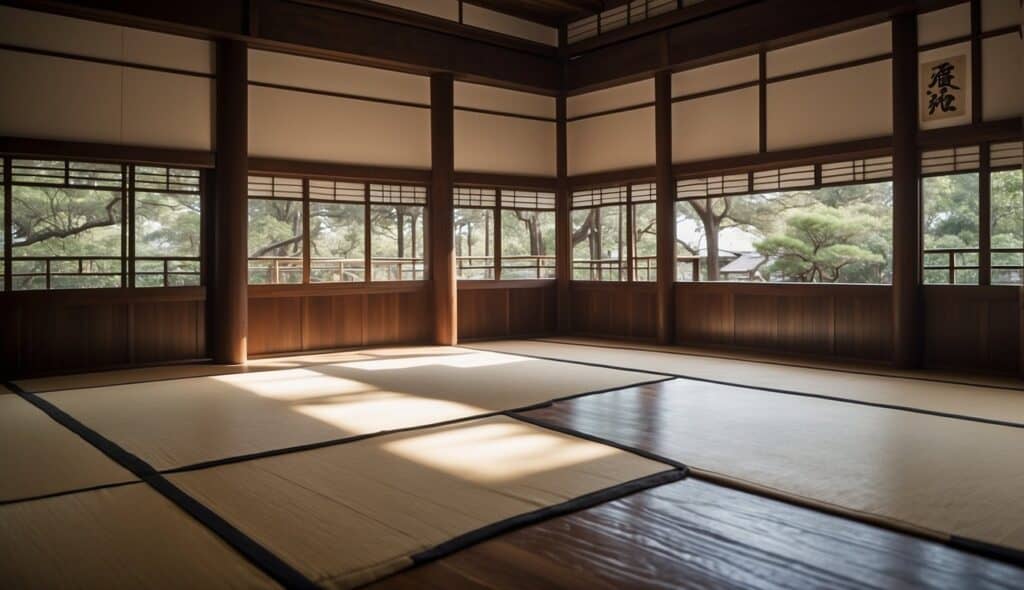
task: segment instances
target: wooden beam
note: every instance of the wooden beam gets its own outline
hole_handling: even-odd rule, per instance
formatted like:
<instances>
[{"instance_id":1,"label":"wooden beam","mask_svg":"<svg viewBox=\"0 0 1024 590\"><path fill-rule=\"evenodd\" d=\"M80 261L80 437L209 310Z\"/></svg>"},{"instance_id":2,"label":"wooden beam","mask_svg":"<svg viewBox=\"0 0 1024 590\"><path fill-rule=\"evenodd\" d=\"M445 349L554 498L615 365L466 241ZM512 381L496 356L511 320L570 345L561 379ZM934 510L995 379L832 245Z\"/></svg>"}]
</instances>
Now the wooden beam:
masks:
<instances>
[{"instance_id":1,"label":"wooden beam","mask_svg":"<svg viewBox=\"0 0 1024 590\"><path fill-rule=\"evenodd\" d=\"M457 345L457 291L453 237L453 212L452 199L454 176L454 80L450 73L439 73L431 76L431 150L432 172L431 192L429 196L430 228L427 234L432 279L435 322L434 341L440 345Z\"/></svg>"},{"instance_id":2,"label":"wooden beam","mask_svg":"<svg viewBox=\"0 0 1024 590\"><path fill-rule=\"evenodd\" d=\"M656 308L657 339L660 344L674 344L675 312L675 297L674 292L676 247L675 224L675 181L672 169L672 128L671 73L663 70L655 76L656 185L657 263L657 285Z\"/></svg>"},{"instance_id":3,"label":"wooden beam","mask_svg":"<svg viewBox=\"0 0 1024 590\"><path fill-rule=\"evenodd\" d=\"M203 168L212 168L214 164L214 154L207 151L112 144L39 139L4 136L0 138L0 152L14 156L49 158L87 159L92 161L127 162L142 164Z\"/></svg>"},{"instance_id":4,"label":"wooden beam","mask_svg":"<svg viewBox=\"0 0 1024 590\"><path fill-rule=\"evenodd\" d=\"M569 189L567 173L567 121L566 98L563 94L556 99L556 166L557 182L556 205L556 271L557 325L559 334L568 334L571 330L571 311L569 283L572 278L572 251L570 207L571 195Z\"/></svg>"},{"instance_id":5,"label":"wooden beam","mask_svg":"<svg viewBox=\"0 0 1024 590\"><path fill-rule=\"evenodd\" d=\"M893 320L893 362L899 368L915 368L921 365L923 351L923 315L919 264L921 239L920 220L919 164L917 155L916 134L918 116L917 97L917 19L915 15L908 14L895 17L892 24L893 68L893 267L892 294Z\"/></svg>"},{"instance_id":6,"label":"wooden beam","mask_svg":"<svg viewBox=\"0 0 1024 590\"><path fill-rule=\"evenodd\" d=\"M217 43L216 126L216 173L214 202L213 261L211 271L208 328L211 344L211 356L215 362L229 364L245 363L247 356L247 80L247 48L244 42L223 39Z\"/></svg>"}]
</instances>

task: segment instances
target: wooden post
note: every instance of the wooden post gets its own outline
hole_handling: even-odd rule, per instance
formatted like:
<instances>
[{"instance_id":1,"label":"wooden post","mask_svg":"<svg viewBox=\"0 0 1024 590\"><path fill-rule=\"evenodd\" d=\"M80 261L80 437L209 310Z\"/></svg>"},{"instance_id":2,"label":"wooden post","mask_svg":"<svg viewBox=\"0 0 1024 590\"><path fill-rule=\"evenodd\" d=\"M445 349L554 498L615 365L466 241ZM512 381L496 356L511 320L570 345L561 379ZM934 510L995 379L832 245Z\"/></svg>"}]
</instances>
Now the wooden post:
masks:
<instances>
[{"instance_id":1,"label":"wooden post","mask_svg":"<svg viewBox=\"0 0 1024 590\"><path fill-rule=\"evenodd\" d=\"M917 102L917 21L914 13L895 16L892 26L893 43L893 249L892 309L893 315L893 362L899 368L915 368L921 365L923 343L922 314L923 310L919 264L920 254L920 219L919 166L916 143L918 113Z\"/></svg>"},{"instance_id":2,"label":"wooden post","mask_svg":"<svg viewBox=\"0 0 1024 590\"><path fill-rule=\"evenodd\" d=\"M220 40L217 45L216 115L216 166L214 203L212 280L209 303L210 315L208 322L212 357L215 362L229 364L245 363L247 356L247 103L247 48L245 42L234 40Z\"/></svg>"},{"instance_id":3,"label":"wooden post","mask_svg":"<svg viewBox=\"0 0 1024 590\"><path fill-rule=\"evenodd\" d=\"M675 219L675 184L672 172L671 72L663 71L655 75L656 166L657 282L656 308L657 338L659 344L674 344L675 312L675 297L674 293L676 228Z\"/></svg>"},{"instance_id":4,"label":"wooden post","mask_svg":"<svg viewBox=\"0 0 1024 590\"><path fill-rule=\"evenodd\" d=\"M1024 282L1019 286L1019 351L1018 372L1020 377L1024 379ZM1020 34L1024 37L1024 4L1021 4L1019 13L1020 19ZM1024 94L1018 94L1021 105L1021 112L1024 113ZM1024 128L1024 115L1022 115L1022 128ZM1024 165L1022 165L1022 173L1024 173ZM1021 140L1024 141L1024 135Z\"/></svg>"},{"instance_id":5,"label":"wooden post","mask_svg":"<svg viewBox=\"0 0 1024 590\"><path fill-rule=\"evenodd\" d=\"M556 167L557 181L556 204L556 263L557 301L557 328L559 334L567 334L571 332L571 309L569 284L572 278L572 248L570 206L571 197L568 185L567 164L567 141L566 98L564 94L556 99Z\"/></svg>"},{"instance_id":6,"label":"wooden post","mask_svg":"<svg viewBox=\"0 0 1024 590\"><path fill-rule=\"evenodd\" d=\"M431 76L431 145L432 179L429 207L430 211L430 224L428 233L434 302L435 326L435 342L440 345L457 345L457 291L453 237L453 215L452 200L454 169L454 145L453 78L450 73L438 73Z\"/></svg>"}]
</instances>

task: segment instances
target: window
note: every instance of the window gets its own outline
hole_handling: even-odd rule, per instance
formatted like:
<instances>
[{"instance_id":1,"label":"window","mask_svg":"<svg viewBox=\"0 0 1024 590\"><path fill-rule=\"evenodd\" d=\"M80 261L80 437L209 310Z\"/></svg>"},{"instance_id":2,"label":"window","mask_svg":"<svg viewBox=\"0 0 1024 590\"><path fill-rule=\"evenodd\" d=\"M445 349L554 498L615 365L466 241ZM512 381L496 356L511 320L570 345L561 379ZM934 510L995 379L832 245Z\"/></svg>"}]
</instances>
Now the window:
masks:
<instances>
[{"instance_id":1,"label":"window","mask_svg":"<svg viewBox=\"0 0 1024 590\"><path fill-rule=\"evenodd\" d=\"M426 188L421 186L380 184L322 179L308 179L265 176L249 176L249 284L349 283L379 281L424 280L425 275L425 220Z\"/></svg>"},{"instance_id":2,"label":"window","mask_svg":"<svg viewBox=\"0 0 1024 590\"><path fill-rule=\"evenodd\" d=\"M249 284L303 283L303 183L302 179L274 177L251 177L248 183L248 251L249 255L248 272Z\"/></svg>"},{"instance_id":3,"label":"window","mask_svg":"<svg viewBox=\"0 0 1024 590\"><path fill-rule=\"evenodd\" d=\"M572 196L572 233L573 279L597 281L656 281L656 192L653 184L630 185L575 191Z\"/></svg>"},{"instance_id":4,"label":"window","mask_svg":"<svg viewBox=\"0 0 1024 590\"><path fill-rule=\"evenodd\" d=\"M676 224L677 242L677 281L699 281L891 283L892 209L891 158L882 157L711 177L681 180L677 185Z\"/></svg>"},{"instance_id":5,"label":"window","mask_svg":"<svg viewBox=\"0 0 1024 590\"><path fill-rule=\"evenodd\" d=\"M467 280L510 279L549 279L555 277L555 194L528 190L464 187L456 187L453 196L454 213L453 218L454 245L456 253L457 278Z\"/></svg>"},{"instance_id":6,"label":"window","mask_svg":"<svg viewBox=\"0 0 1024 590\"><path fill-rule=\"evenodd\" d=\"M10 220L10 257L2 266L9 276L10 290L21 290L187 286L201 284L201 186L199 170L111 163L5 158L4 170L10 174Z\"/></svg>"},{"instance_id":7,"label":"window","mask_svg":"<svg viewBox=\"0 0 1024 590\"><path fill-rule=\"evenodd\" d=\"M201 203L199 171L194 170L141 166L136 166L133 171L134 203L134 287L200 286Z\"/></svg>"},{"instance_id":8,"label":"window","mask_svg":"<svg viewBox=\"0 0 1024 590\"><path fill-rule=\"evenodd\" d=\"M309 180L310 282L362 282L366 280L366 185L359 183Z\"/></svg>"},{"instance_id":9,"label":"window","mask_svg":"<svg viewBox=\"0 0 1024 590\"><path fill-rule=\"evenodd\" d=\"M493 189L470 188L456 187L453 197L453 219L454 245L456 257L456 275L458 279L495 279L495 258L496 244L495 221L497 206L497 191Z\"/></svg>"},{"instance_id":10,"label":"window","mask_svg":"<svg viewBox=\"0 0 1024 590\"><path fill-rule=\"evenodd\" d=\"M553 193L522 190L501 190L501 223L500 246L501 256L500 275L502 279L555 279L556 255L556 244L555 197Z\"/></svg>"},{"instance_id":11,"label":"window","mask_svg":"<svg viewBox=\"0 0 1024 590\"><path fill-rule=\"evenodd\" d=\"M987 285L992 284L1021 284L1024 264L1024 207L1021 184L1021 142L990 144L925 151L921 157L921 174L923 249L923 280L927 284ZM983 212L987 218L988 231L983 233Z\"/></svg>"},{"instance_id":12,"label":"window","mask_svg":"<svg viewBox=\"0 0 1024 590\"><path fill-rule=\"evenodd\" d=\"M370 239L371 251L372 281L382 281L424 280L425 276L425 249L424 245L426 189L420 186L371 184L369 188L371 229Z\"/></svg>"}]
</instances>

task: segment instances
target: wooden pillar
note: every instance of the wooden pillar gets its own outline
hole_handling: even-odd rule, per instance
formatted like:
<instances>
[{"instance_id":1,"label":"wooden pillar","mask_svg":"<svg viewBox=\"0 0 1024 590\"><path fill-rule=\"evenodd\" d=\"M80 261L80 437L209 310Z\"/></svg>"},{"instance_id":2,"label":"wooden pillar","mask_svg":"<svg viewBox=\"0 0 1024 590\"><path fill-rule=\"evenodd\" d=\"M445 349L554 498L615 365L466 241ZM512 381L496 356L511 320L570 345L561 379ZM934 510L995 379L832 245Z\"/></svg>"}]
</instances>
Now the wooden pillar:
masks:
<instances>
[{"instance_id":1,"label":"wooden pillar","mask_svg":"<svg viewBox=\"0 0 1024 590\"><path fill-rule=\"evenodd\" d=\"M435 343L441 345L457 345L457 291L453 237L453 215L452 202L454 168L453 76L449 73L438 73L431 76L431 145L432 179L429 207L430 211L430 224L428 233L433 292L435 323Z\"/></svg>"},{"instance_id":2,"label":"wooden pillar","mask_svg":"<svg viewBox=\"0 0 1024 590\"><path fill-rule=\"evenodd\" d=\"M566 98L563 94L557 98L556 107L556 165L557 181L556 204L556 271L557 293L557 326L559 334L568 334L571 330L571 308L569 283L572 277L572 249L570 209L571 196L568 186L567 163L567 141Z\"/></svg>"},{"instance_id":3,"label":"wooden pillar","mask_svg":"<svg viewBox=\"0 0 1024 590\"><path fill-rule=\"evenodd\" d=\"M657 337L659 344L674 344L675 320L675 297L674 292L676 251L675 246L675 185L672 168L671 72L665 71L658 73L655 78L656 167L657 209L657 284L656 307Z\"/></svg>"},{"instance_id":4,"label":"wooden pillar","mask_svg":"<svg viewBox=\"0 0 1024 590\"><path fill-rule=\"evenodd\" d=\"M893 19L893 211L893 270L892 293L893 329L893 361L898 368L914 368L920 366L923 348L923 310L919 264L921 236L920 219L919 164L916 143L918 113L917 102L917 20L915 14L901 14Z\"/></svg>"},{"instance_id":5,"label":"wooden pillar","mask_svg":"<svg viewBox=\"0 0 1024 590\"><path fill-rule=\"evenodd\" d=\"M208 323L212 357L215 362L229 364L245 363L247 356L247 83L247 48L245 43L237 40L220 40L217 45L216 113L216 165L213 200L213 242L212 273Z\"/></svg>"}]
</instances>

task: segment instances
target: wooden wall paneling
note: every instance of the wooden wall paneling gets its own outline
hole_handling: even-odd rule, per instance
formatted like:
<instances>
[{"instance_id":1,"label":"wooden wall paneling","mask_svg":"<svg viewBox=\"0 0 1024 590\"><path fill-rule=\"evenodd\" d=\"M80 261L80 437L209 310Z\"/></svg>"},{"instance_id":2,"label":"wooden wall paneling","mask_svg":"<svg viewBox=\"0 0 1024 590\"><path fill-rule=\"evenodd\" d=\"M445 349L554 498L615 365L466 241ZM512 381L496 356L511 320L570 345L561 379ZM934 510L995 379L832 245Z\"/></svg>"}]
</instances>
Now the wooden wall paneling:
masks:
<instances>
[{"instance_id":1,"label":"wooden wall paneling","mask_svg":"<svg viewBox=\"0 0 1024 590\"><path fill-rule=\"evenodd\" d=\"M682 311L677 316L676 343L684 345L703 345L730 346L734 344L733 307L733 295L730 291L720 288L708 288L704 285L680 283L676 287L677 309Z\"/></svg>"},{"instance_id":2,"label":"wooden wall paneling","mask_svg":"<svg viewBox=\"0 0 1024 590\"><path fill-rule=\"evenodd\" d=\"M510 334L509 317L509 289L473 289L471 290L460 290L458 306L459 338L473 339L496 338L506 337Z\"/></svg>"},{"instance_id":3,"label":"wooden wall paneling","mask_svg":"<svg viewBox=\"0 0 1024 590\"><path fill-rule=\"evenodd\" d=\"M398 316L399 326L397 343L406 344L421 344L430 342L434 333L430 321L431 307L429 303L429 298L425 290L402 292L398 294Z\"/></svg>"},{"instance_id":4,"label":"wooden wall paneling","mask_svg":"<svg viewBox=\"0 0 1024 590\"><path fill-rule=\"evenodd\" d=\"M845 358L858 358L882 361L886 361L892 358L892 306L890 289L882 287L876 295L848 295L836 294L834 301L835 324L834 331L835 338L834 351L837 356Z\"/></svg>"},{"instance_id":5,"label":"wooden wall paneling","mask_svg":"<svg viewBox=\"0 0 1024 590\"><path fill-rule=\"evenodd\" d=\"M247 65L248 51L245 42L233 40L220 40L217 46L216 125L217 172L215 176L213 254L211 267L209 329L212 356L215 362L232 364L245 362L247 355L247 234L247 156L248 145L247 118L248 98Z\"/></svg>"},{"instance_id":6,"label":"wooden wall paneling","mask_svg":"<svg viewBox=\"0 0 1024 590\"><path fill-rule=\"evenodd\" d=\"M777 347L787 352L800 353L835 354L834 296L825 294L819 295L795 295L781 295L776 297L777 321Z\"/></svg>"},{"instance_id":7,"label":"wooden wall paneling","mask_svg":"<svg viewBox=\"0 0 1024 590\"><path fill-rule=\"evenodd\" d=\"M313 350L352 347L359 346L363 343L364 295L360 294L311 296L305 297L303 340L303 350Z\"/></svg>"},{"instance_id":8,"label":"wooden wall paneling","mask_svg":"<svg viewBox=\"0 0 1024 590\"><path fill-rule=\"evenodd\" d=\"M779 298L771 294L744 292L734 294L734 341L737 346L756 348L775 348L778 341L778 330Z\"/></svg>"},{"instance_id":9,"label":"wooden wall paneling","mask_svg":"<svg viewBox=\"0 0 1024 590\"><path fill-rule=\"evenodd\" d=\"M251 355L260 355L298 351L302 350L303 340L302 332L303 326L303 297L297 296L257 297L249 297L248 306L248 347Z\"/></svg>"},{"instance_id":10,"label":"wooden wall paneling","mask_svg":"<svg viewBox=\"0 0 1024 590\"><path fill-rule=\"evenodd\" d=\"M918 59L916 14L896 15L892 24L893 46L893 267L892 297L893 321L893 361L900 368L912 368L920 365L922 354L921 300L919 263L920 259L920 220L919 167L916 140L918 115L917 96L917 77Z\"/></svg>"},{"instance_id":11,"label":"wooden wall paneling","mask_svg":"<svg viewBox=\"0 0 1024 590\"><path fill-rule=\"evenodd\" d=\"M367 296L367 308L366 321L367 331L365 340L367 345L390 344L398 342L400 338L400 306L399 293L372 293Z\"/></svg>"},{"instance_id":12,"label":"wooden wall paneling","mask_svg":"<svg viewBox=\"0 0 1024 590\"><path fill-rule=\"evenodd\" d=\"M165 302L138 302L130 305L131 325L130 343L132 347L131 363L151 363L198 359L203 357L205 353L202 335L204 328L204 301L169 301Z\"/></svg>"},{"instance_id":13,"label":"wooden wall paneling","mask_svg":"<svg viewBox=\"0 0 1024 590\"><path fill-rule=\"evenodd\" d=\"M432 179L428 210L429 226L427 233L429 240L428 252L433 290L433 315L435 323L434 342L440 345L455 345L458 340L457 282L455 268L452 197L454 173L454 82L451 74L439 73L431 76L431 149Z\"/></svg>"},{"instance_id":14,"label":"wooden wall paneling","mask_svg":"<svg viewBox=\"0 0 1024 590\"><path fill-rule=\"evenodd\" d=\"M508 307L509 329L508 336L513 337L538 336L553 334L558 326L555 312L556 288L552 285L536 288L508 289Z\"/></svg>"},{"instance_id":15,"label":"wooden wall paneling","mask_svg":"<svg viewBox=\"0 0 1024 590\"><path fill-rule=\"evenodd\" d=\"M1015 373L1019 371L1020 340L1019 327L1019 288L1011 286L967 287L952 285L929 285L924 288L926 348L924 360L927 367L958 370Z\"/></svg>"}]
</instances>

